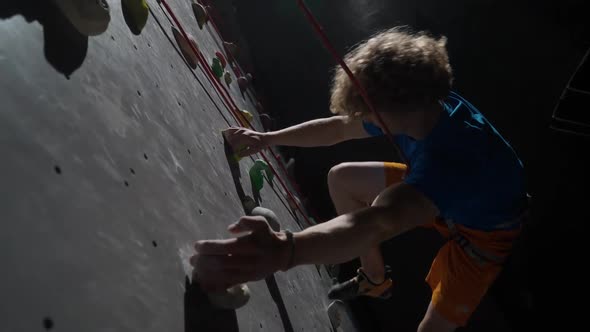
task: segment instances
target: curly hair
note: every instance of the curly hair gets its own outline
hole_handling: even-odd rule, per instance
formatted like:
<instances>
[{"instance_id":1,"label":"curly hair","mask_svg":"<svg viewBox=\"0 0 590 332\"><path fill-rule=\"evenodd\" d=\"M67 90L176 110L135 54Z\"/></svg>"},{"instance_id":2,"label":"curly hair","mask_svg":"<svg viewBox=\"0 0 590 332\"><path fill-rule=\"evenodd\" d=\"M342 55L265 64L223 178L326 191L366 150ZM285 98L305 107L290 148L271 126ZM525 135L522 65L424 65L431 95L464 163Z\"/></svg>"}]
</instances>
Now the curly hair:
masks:
<instances>
[{"instance_id":1,"label":"curly hair","mask_svg":"<svg viewBox=\"0 0 590 332\"><path fill-rule=\"evenodd\" d=\"M385 111L394 111L402 106L413 105L424 105L438 101L444 98L449 94L453 78L446 48L446 37L436 39L424 32L412 33L400 27L396 27L378 33L357 46L345 56L345 62L367 92L371 101L378 110ZM330 109L332 113L353 116L365 113L369 111L361 96L344 70L338 66L334 75L331 93Z\"/></svg>"}]
</instances>

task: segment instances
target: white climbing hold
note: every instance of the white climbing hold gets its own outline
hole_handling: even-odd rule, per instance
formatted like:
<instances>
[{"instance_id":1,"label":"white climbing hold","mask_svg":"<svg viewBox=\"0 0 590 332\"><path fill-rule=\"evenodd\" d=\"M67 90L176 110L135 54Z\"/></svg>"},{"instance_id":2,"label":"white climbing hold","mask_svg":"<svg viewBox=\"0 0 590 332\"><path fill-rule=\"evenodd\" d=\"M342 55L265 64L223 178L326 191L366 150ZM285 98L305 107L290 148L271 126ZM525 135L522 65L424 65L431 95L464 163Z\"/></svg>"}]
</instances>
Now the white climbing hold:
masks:
<instances>
[{"instance_id":1,"label":"white climbing hold","mask_svg":"<svg viewBox=\"0 0 590 332\"><path fill-rule=\"evenodd\" d=\"M239 308L245 305L249 301L250 297L250 290L246 284L240 284L227 289L225 291L208 293L208 297L211 303L217 307L225 309L230 309L234 310Z\"/></svg>"},{"instance_id":2,"label":"white climbing hold","mask_svg":"<svg viewBox=\"0 0 590 332\"><path fill-rule=\"evenodd\" d=\"M299 198L296 195L292 194L293 199L292 200L291 196L287 195L287 199L289 206L292 209L290 210L296 211L298 210L298 206L301 206L301 202Z\"/></svg>"},{"instance_id":3,"label":"white climbing hold","mask_svg":"<svg viewBox=\"0 0 590 332\"><path fill-rule=\"evenodd\" d=\"M272 210L262 207L259 206L254 208L250 213L254 216L263 216L266 220L270 226L273 231L277 232L281 229L279 221L278 223L278 218L276 215Z\"/></svg>"},{"instance_id":4,"label":"white climbing hold","mask_svg":"<svg viewBox=\"0 0 590 332\"><path fill-rule=\"evenodd\" d=\"M341 300L336 300L329 305L327 310L329 318L331 322L334 329L336 329L341 325L342 319L342 313L345 309L344 304Z\"/></svg>"},{"instance_id":5,"label":"white climbing hold","mask_svg":"<svg viewBox=\"0 0 590 332\"><path fill-rule=\"evenodd\" d=\"M74 27L82 34L86 36L93 36L98 35L106 31L110 21L110 9L106 0L54 0L61 11Z\"/></svg>"}]
</instances>

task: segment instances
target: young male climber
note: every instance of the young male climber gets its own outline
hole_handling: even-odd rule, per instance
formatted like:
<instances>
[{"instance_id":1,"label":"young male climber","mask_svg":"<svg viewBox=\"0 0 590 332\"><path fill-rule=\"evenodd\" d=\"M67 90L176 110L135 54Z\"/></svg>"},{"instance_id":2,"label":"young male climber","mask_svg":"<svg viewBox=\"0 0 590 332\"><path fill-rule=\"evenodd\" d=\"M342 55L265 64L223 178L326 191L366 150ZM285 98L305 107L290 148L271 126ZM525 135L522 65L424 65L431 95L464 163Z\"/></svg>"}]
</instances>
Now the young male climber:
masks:
<instances>
[{"instance_id":1,"label":"young male climber","mask_svg":"<svg viewBox=\"0 0 590 332\"><path fill-rule=\"evenodd\" d=\"M339 217L296 233L272 231L261 217L244 217L228 227L230 232L247 234L234 239L198 241L195 254L191 259L195 277L204 289L220 289L248 281L259 280L279 270L284 271L301 264L337 264L359 257L362 264L356 277L332 288L328 297L346 300L356 296L388 298L392 287L392 278L379 250L380 243L416 227L429 225L449 239L440 249L426 278L432 290L431 301L417 331L452 331L460 326L464 326L500 270L520 229L520 218L527 200L524 184L523 165L511 147L475 107L451 90L452 72L446 49L446 39L394 28L377 34L359 45L345 57L345 62L367 91L377 111L410 165L387 162L347 162L333 167L328 174L329 191ZM327 146L348 140L383 135L382 125L368 109L344 71L338 68L333 80L330 109L336 116L313 120L273 132L262 133L242 128L230 128L223 132L227 140L243 157L274 145L306 147Z\"/></svg>"}]
</instances>

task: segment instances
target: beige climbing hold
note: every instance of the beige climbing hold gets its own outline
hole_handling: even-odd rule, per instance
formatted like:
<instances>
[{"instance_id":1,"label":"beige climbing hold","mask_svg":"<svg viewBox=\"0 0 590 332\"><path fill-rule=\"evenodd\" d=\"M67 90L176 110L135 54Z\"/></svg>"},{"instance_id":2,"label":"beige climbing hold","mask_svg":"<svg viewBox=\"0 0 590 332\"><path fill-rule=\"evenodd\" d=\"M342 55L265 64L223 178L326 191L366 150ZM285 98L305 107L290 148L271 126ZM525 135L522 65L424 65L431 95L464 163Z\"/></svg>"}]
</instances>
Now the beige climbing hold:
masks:
<instances>
[{"instance_id":1,"label":"beige climbing hold","mask_svg":"<svg viewBox=\"0 0 590 332\"><path fill-rule=\"evenodd\" d=\"M179 30L174 27L172 27L174 37L183 56L186 60L189 65L192 69L196 69L198 62L198 57L190 46L189 42L193 45L196 50L197 48L197 52L198 50L196 42L193 37L188 33L189 41L188 43L186 39Z\"/></svg>"},{"instance_id":2,"label":"beige climbing hold","mask_svg":"<svg viewBox=\"0 0 590 332\"><path fill-rule=\"evenodd\" d=\"M193 12L198 24L200 29L203 29L203 27L209 20L209 15L207 9L202 5L196 2L193 2L192 5Z\"/></svg>"},{"instance_id":3,"label":"beige climbing hold","mask_svg":"<svg viewBox=\"0 0 590 332\"><path fill-rule=\"evenodd\" d=\"M232 77L230 73L231 72L225 72L224 77L225 83L229 86L232 82Z\"/></svg>"},{"instance_id":4,"label":"beige climbing hold","mask_svg":"<svg viewBox=\"0 0 590 332\"><path fill-rule=\"evenodd\" d=\"M242 94L248 89L248 80L244 76L240 76L238 79L238 83L240 90Z\"/></svg>"},{"instance_id":5,"label":"beige climbing hold","mask_svg":"<svg viewBox=\"0 0 590 332\"><path fill-rule=\"evenodd\" d=\"M240 284L219 292L214 292L208 293L208 297L211 303L217 307L225 309L230 309L234 310L239 308L245 305L249 301L250 297L250 290L246 284Z\"/></svg>"},{"instance_id":6,"label":"beige climbing hold","mask_svg":"<svg viewBox=\"0 0 590 332\"><path fill-rule=\"evenodd\" d=\"M228 59L230 61L232 61L233 58L237 57L239 49L237 45L236 44L232 42L228 42L224 41L223 44L224 48L226 52L227 53L231 55Z\"/></svg>"},{"instance_id":7,"label":"beige climbing hold","mask_svg":"<svg viewBox=\"0 0 590 332\"><path fill-rule=\"evenodd\" d=\"M246 214L250 215L255 208L257 207L257 203L256 202L253 198L249 196L245 196L242 202L243 207L246 213Z\"/></svg>"}]
</instances>

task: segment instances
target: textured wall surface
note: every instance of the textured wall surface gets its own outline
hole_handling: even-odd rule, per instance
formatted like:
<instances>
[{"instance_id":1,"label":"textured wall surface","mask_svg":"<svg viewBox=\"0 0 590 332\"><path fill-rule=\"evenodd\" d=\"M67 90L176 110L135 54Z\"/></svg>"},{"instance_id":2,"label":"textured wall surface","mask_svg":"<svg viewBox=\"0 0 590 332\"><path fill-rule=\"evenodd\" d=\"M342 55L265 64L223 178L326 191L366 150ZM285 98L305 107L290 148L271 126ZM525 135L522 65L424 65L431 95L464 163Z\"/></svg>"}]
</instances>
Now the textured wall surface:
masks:
<instances>
[{"instance_id":1,"label":"textured wall surface","mask_svg":"<svg viewBox=\"0 0 590 332\"><path fill-rule=\"evenodd\" d=\"M106 32L90 39L77 34L50 2L8 1L0 7L0 189L0 262L0 303L1 331L161 331L328 331L331 327L325 310L328 304L325 294L331 282L324 270L305 265L261 282L250 283L252 297L248 305L236 311L214 310L199 291L186 283L190 273L186 259L193 253L192 244L198 239L227 237L226 227L244 214L239 197L241 190L252 195L247 171L254 162L243 158L237 183L233 180L220 131L235 122L201 68L192 71L176 48L171 28L172 22L156 0L148 0L152 12L141 35L132 35L124 21L120 1L111 1L111 22ZM208 25L199 31L188 0L168 0L186 30L192 33L208 62L221 47L221 40ZM301 228L286 207L284 194L275 180L272 189L267 183L261 193L261 205L276 211L284 228ZM243 97L234 79L229 91L238 106L255 114L251 96ZM344 327L352 331L349 321Z\"/></svg>"}]
</instances>

